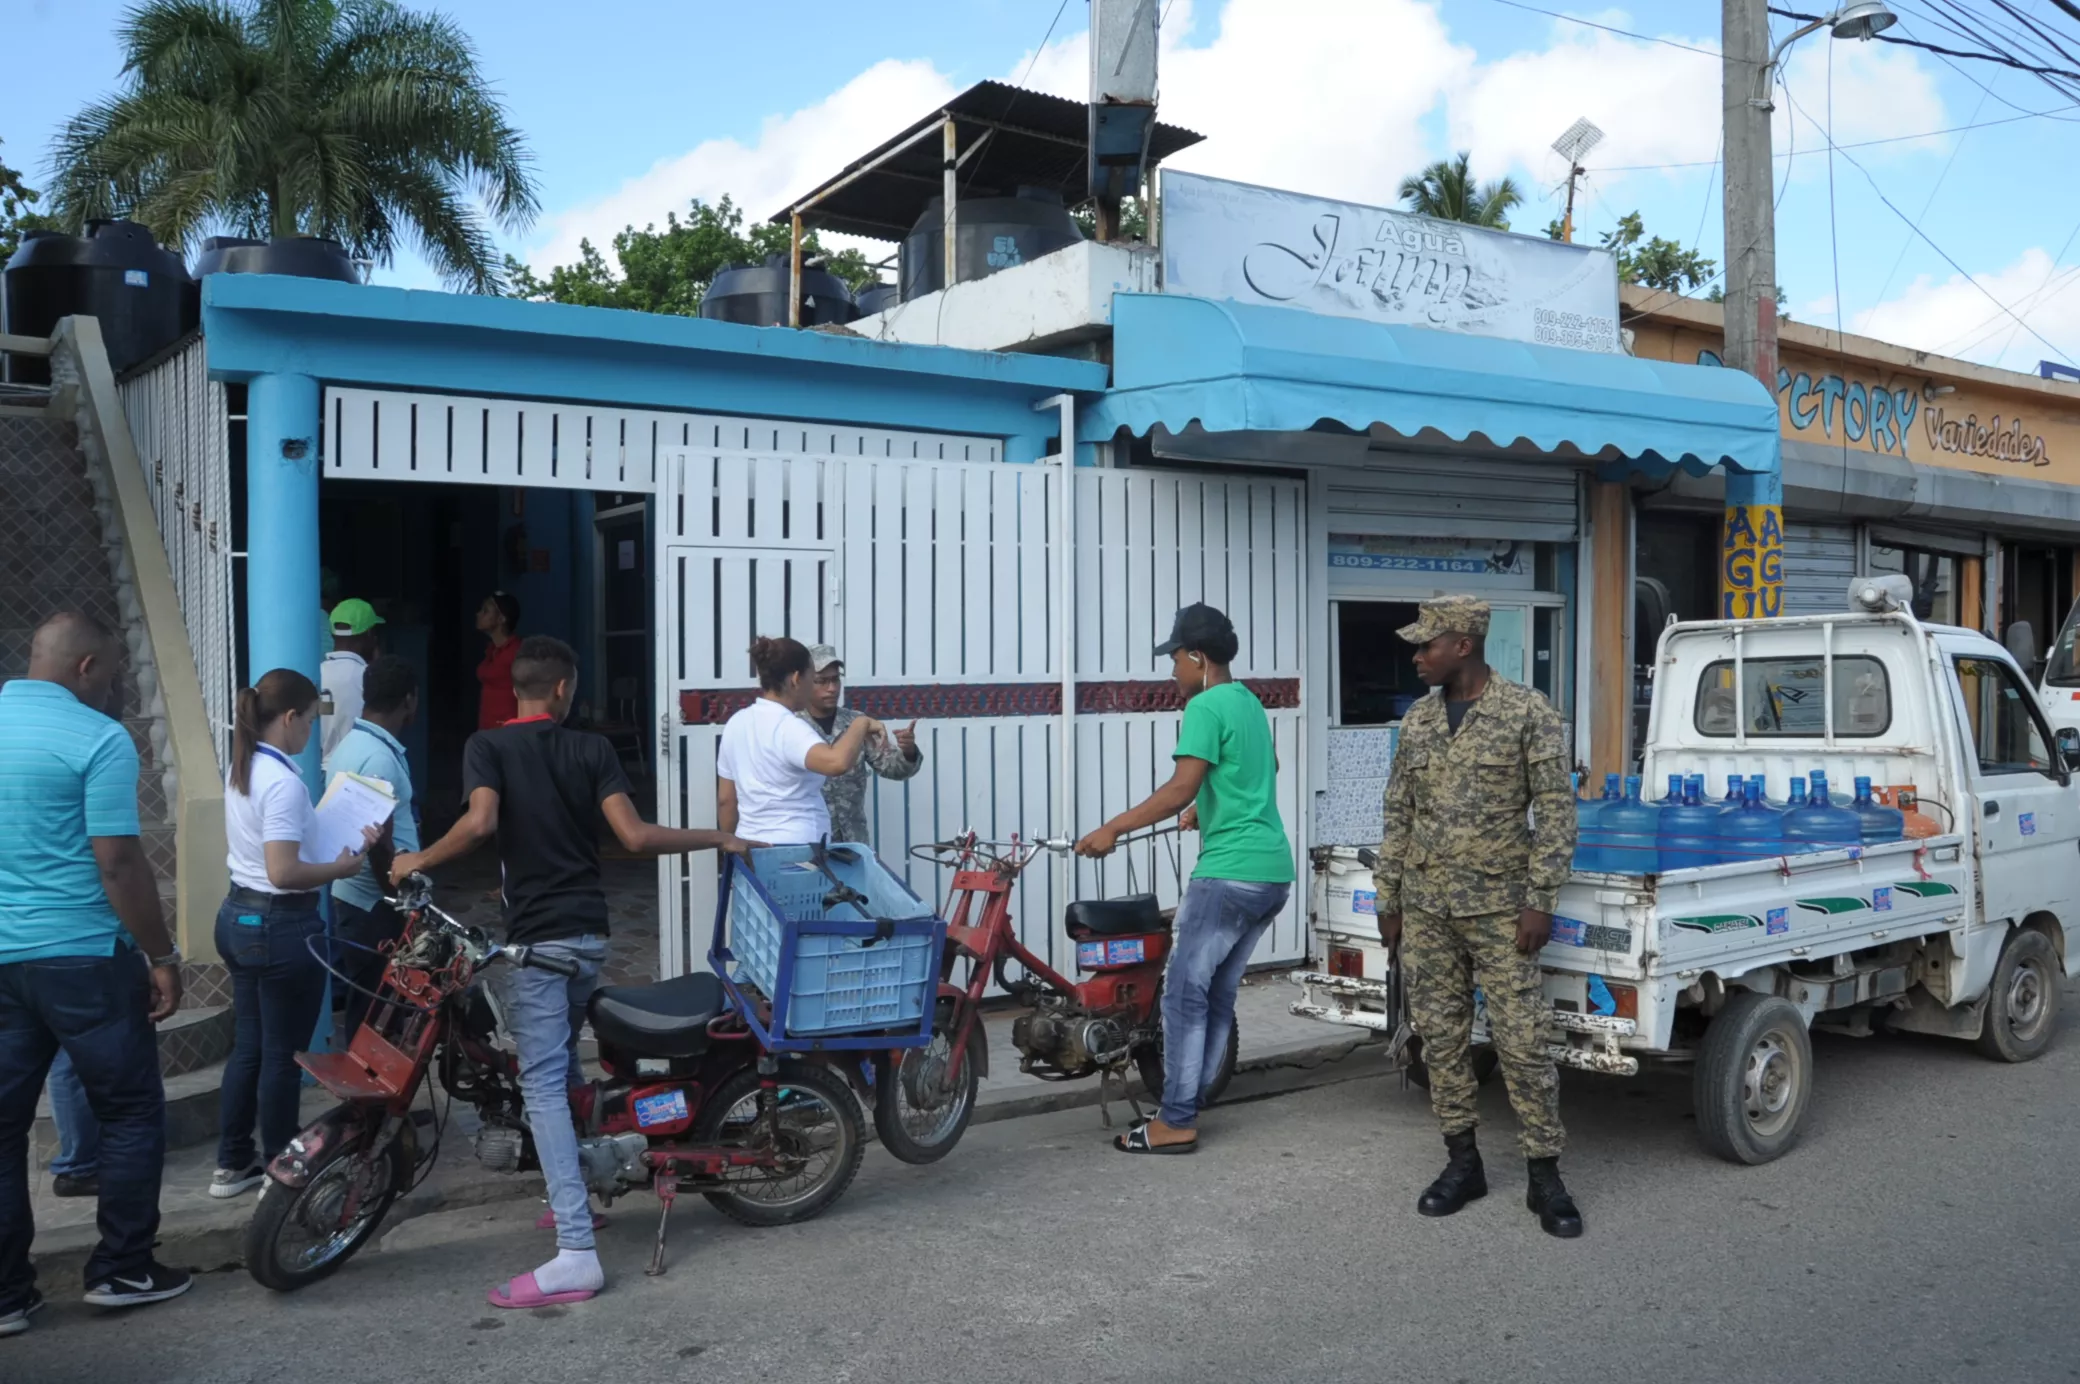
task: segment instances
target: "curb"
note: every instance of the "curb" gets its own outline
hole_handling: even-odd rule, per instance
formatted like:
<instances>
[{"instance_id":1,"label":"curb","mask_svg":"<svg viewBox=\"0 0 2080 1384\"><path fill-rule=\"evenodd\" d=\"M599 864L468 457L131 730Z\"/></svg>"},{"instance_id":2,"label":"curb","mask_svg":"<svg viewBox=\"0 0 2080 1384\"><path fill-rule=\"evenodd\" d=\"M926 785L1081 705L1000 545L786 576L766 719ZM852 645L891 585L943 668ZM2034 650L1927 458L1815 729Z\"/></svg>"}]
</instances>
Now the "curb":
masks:
<instances>
[{"instance_id":1,"label":"curb","mask_svg":"<svg viewBox=\"0 0 2080 1384\"><path fill-rule=\"evenodd\" d=\"M1234 1083L1223 1104L1244 1103L1320 1086L1368 1078L1392 1070L1382 1059L1384 1048L1364 1035L1338 1033L1324 1040L1294 1044L1239 1060ZM155 1251L167 1265L200 1273L238 1270L244 1267L243 1237L255 1203L242 1197L222 1208L174 1213L163 1218ZM383 1236L417 1217L540 1197L532 1177L486 1174L450 1185L425 1184L400 1199L384 1219ZM1100 1105L1098 1082L1084 1079L1034 1090L1010 1090L993 1098L986 1091L978 1100L972 1123L979 1125ZM77 1282L99 1235L92 1225L78 1225L40 1234L30 1256L38 1276L58 1283ZM869 1114L868 1139L874 1138ZM1129 1088L1141 1094L1139 1081Z\"/></svg>"}]
</instances>

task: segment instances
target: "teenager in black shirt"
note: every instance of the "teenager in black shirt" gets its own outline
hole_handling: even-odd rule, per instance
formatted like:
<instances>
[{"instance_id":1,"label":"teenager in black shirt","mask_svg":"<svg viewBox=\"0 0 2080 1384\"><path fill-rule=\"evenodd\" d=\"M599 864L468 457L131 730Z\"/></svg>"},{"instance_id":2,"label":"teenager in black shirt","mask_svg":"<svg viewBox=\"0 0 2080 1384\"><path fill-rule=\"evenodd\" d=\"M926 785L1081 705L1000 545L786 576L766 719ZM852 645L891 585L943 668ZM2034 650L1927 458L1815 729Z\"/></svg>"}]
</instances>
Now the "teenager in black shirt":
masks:
<instances>
[{"instance_id":1,"label":"teenager in black shirt","mask_svg":"<svg viewBox=\"0 0 2080 1384\"><path fill-rule=\"evenodd\" d=\"M583 1082L576 1037L605 956L609 923L597 846L601 820L628 852L650 856L713 849L744 855L753 845L721 831L668 829L640 819L611 744L602 737L562 726L576 691L576 659L570 647L551 637L531 636L522 641L512 666L518 718L472 736L464 749L467 812L441 840L422 852L397 856L393 877L439 868L497 837L508 939L574 962L580 973L571 980L536 967L517 969L509 976L510 1026L518 1049L521 1085L557 1231L558 1253L553 1260L490 1291L493 1307L533 1307L588 1299L604 1286L567 1092Z\"/></svg>"}]
</instances>

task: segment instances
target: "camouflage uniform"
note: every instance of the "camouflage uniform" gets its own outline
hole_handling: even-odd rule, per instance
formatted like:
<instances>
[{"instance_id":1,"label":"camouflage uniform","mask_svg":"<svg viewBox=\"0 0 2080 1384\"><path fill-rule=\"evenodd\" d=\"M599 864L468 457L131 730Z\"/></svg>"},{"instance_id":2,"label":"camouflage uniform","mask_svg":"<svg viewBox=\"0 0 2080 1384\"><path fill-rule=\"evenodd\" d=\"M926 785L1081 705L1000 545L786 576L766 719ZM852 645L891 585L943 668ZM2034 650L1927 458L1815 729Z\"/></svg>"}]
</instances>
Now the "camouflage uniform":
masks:
<instances>
[{"instance_id":1,"label":"camouflage uniform","mask_svg":"<svg viewBox=\"0 0 2080 1384\"><path fill-rule=\"evenodd\" d=\"M920 771L923 761L921 748L913 757L907 756L894 742L892 730L886 739L871 741L848 773L825 780L824 793L831 820L831 840L872 845L866 805L870 773L892 781L908 780ZM824 733L821 723L803 712L803 716L827 743L834 743L861 713L842 706L837 709L830 733Z\"/></svg>"},{"instance_id":2,"label":"camouflage uniform","mask_svg":"<svg viewBox=\"0 0 2080 1384\"><path fill-rule=\"evenodd\" d=\"M1401 914L1412 1024L1423 1040L1434 1111L1446 1136L1472 1129L1477 1124L1470 1038L1476 981L1485 997L1487 1020L1528 1158L1557 1157L1564 1144L1538 957L1517 952L1514 943L1520 909L1552 912L1576 845L1575 810L1561 719L1541 694L1491 672L1485 690L1467 709L1457 734L1451 733L1443 694L1423 698L1404 718L1385 799L1385 835L1375 873L1379 915ZM1488 606L1468 596L1423 603L1421 619L1399 633L1418 645L1442 633L1486 633Z\"/></svg>"}]
</instances>

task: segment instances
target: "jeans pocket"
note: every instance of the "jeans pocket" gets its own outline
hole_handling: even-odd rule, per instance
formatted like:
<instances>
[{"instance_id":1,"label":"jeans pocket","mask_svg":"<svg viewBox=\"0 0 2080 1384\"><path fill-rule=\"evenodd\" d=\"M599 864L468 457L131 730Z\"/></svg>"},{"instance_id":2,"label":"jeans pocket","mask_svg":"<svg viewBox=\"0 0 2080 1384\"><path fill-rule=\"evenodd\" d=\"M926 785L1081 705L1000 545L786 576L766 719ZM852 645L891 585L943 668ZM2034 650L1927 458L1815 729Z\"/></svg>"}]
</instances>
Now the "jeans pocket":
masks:
<instances>
[{"instance_id":1,"label":"jeans pocket","mask_svg":"<svg viewBox=\"0 0 2080 1384\"><path fill-rule=\"evenodd\" d=\"M251 968L264 966L267 959L267 943L264 916L253 912L240 910L227 903L219 912L215 929L215 941L220 955L227 964Z\"/></svg>"}]
</instances>

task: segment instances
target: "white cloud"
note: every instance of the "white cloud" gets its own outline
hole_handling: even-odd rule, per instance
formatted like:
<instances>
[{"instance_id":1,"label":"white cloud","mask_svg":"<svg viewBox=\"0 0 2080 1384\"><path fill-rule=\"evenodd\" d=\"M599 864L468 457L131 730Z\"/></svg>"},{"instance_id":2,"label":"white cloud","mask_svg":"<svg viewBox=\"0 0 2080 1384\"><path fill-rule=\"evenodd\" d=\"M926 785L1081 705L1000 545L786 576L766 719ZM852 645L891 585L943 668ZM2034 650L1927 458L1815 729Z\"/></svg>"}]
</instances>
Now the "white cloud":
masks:
<instances>
[{"instance_id":1,"label":"white cloud","mask_svg":"<svg viewBox=\"0 0 2080 1384\"><path fill-rule=\"evenodd\" d=\"M1975 277L1980 288L1959 274L1940 281L1921 275L1896 297L1872 309L1851 315L1848 329L1914 348L2025 371L2052 353L2031 329L2063 351L2065 359L2080 358L2080 264L2055 268L2050 253L2033 246L2005 268ZM2028 329L2021 327L1995 300L2026 321Z\"/></svg>"},{"instance_id":2,"label":"white cloud","mask_svg":"<svg viewBox=\"0 0 2080 1384\"><path fill-rule=\"evenodd\" d=\"M1773 139L1777 153L1800 150L1793 172L1799 178L1824 174L1824 158L1806 159L1805 153L1824 153L1830 104L1828 67L1832 63L1832 138L1837 147L1943 128L1950 123L1933 74L1916 52L1896 46L1867 42L1829 41L1816 34L1794 49L1784 63L1784 81L1776 88ZM1860 162L1879 161L1906 153L1947 150L1951 136L1937 136L1877 146L1853 152Z\"/></svg>"}]
</instances>

